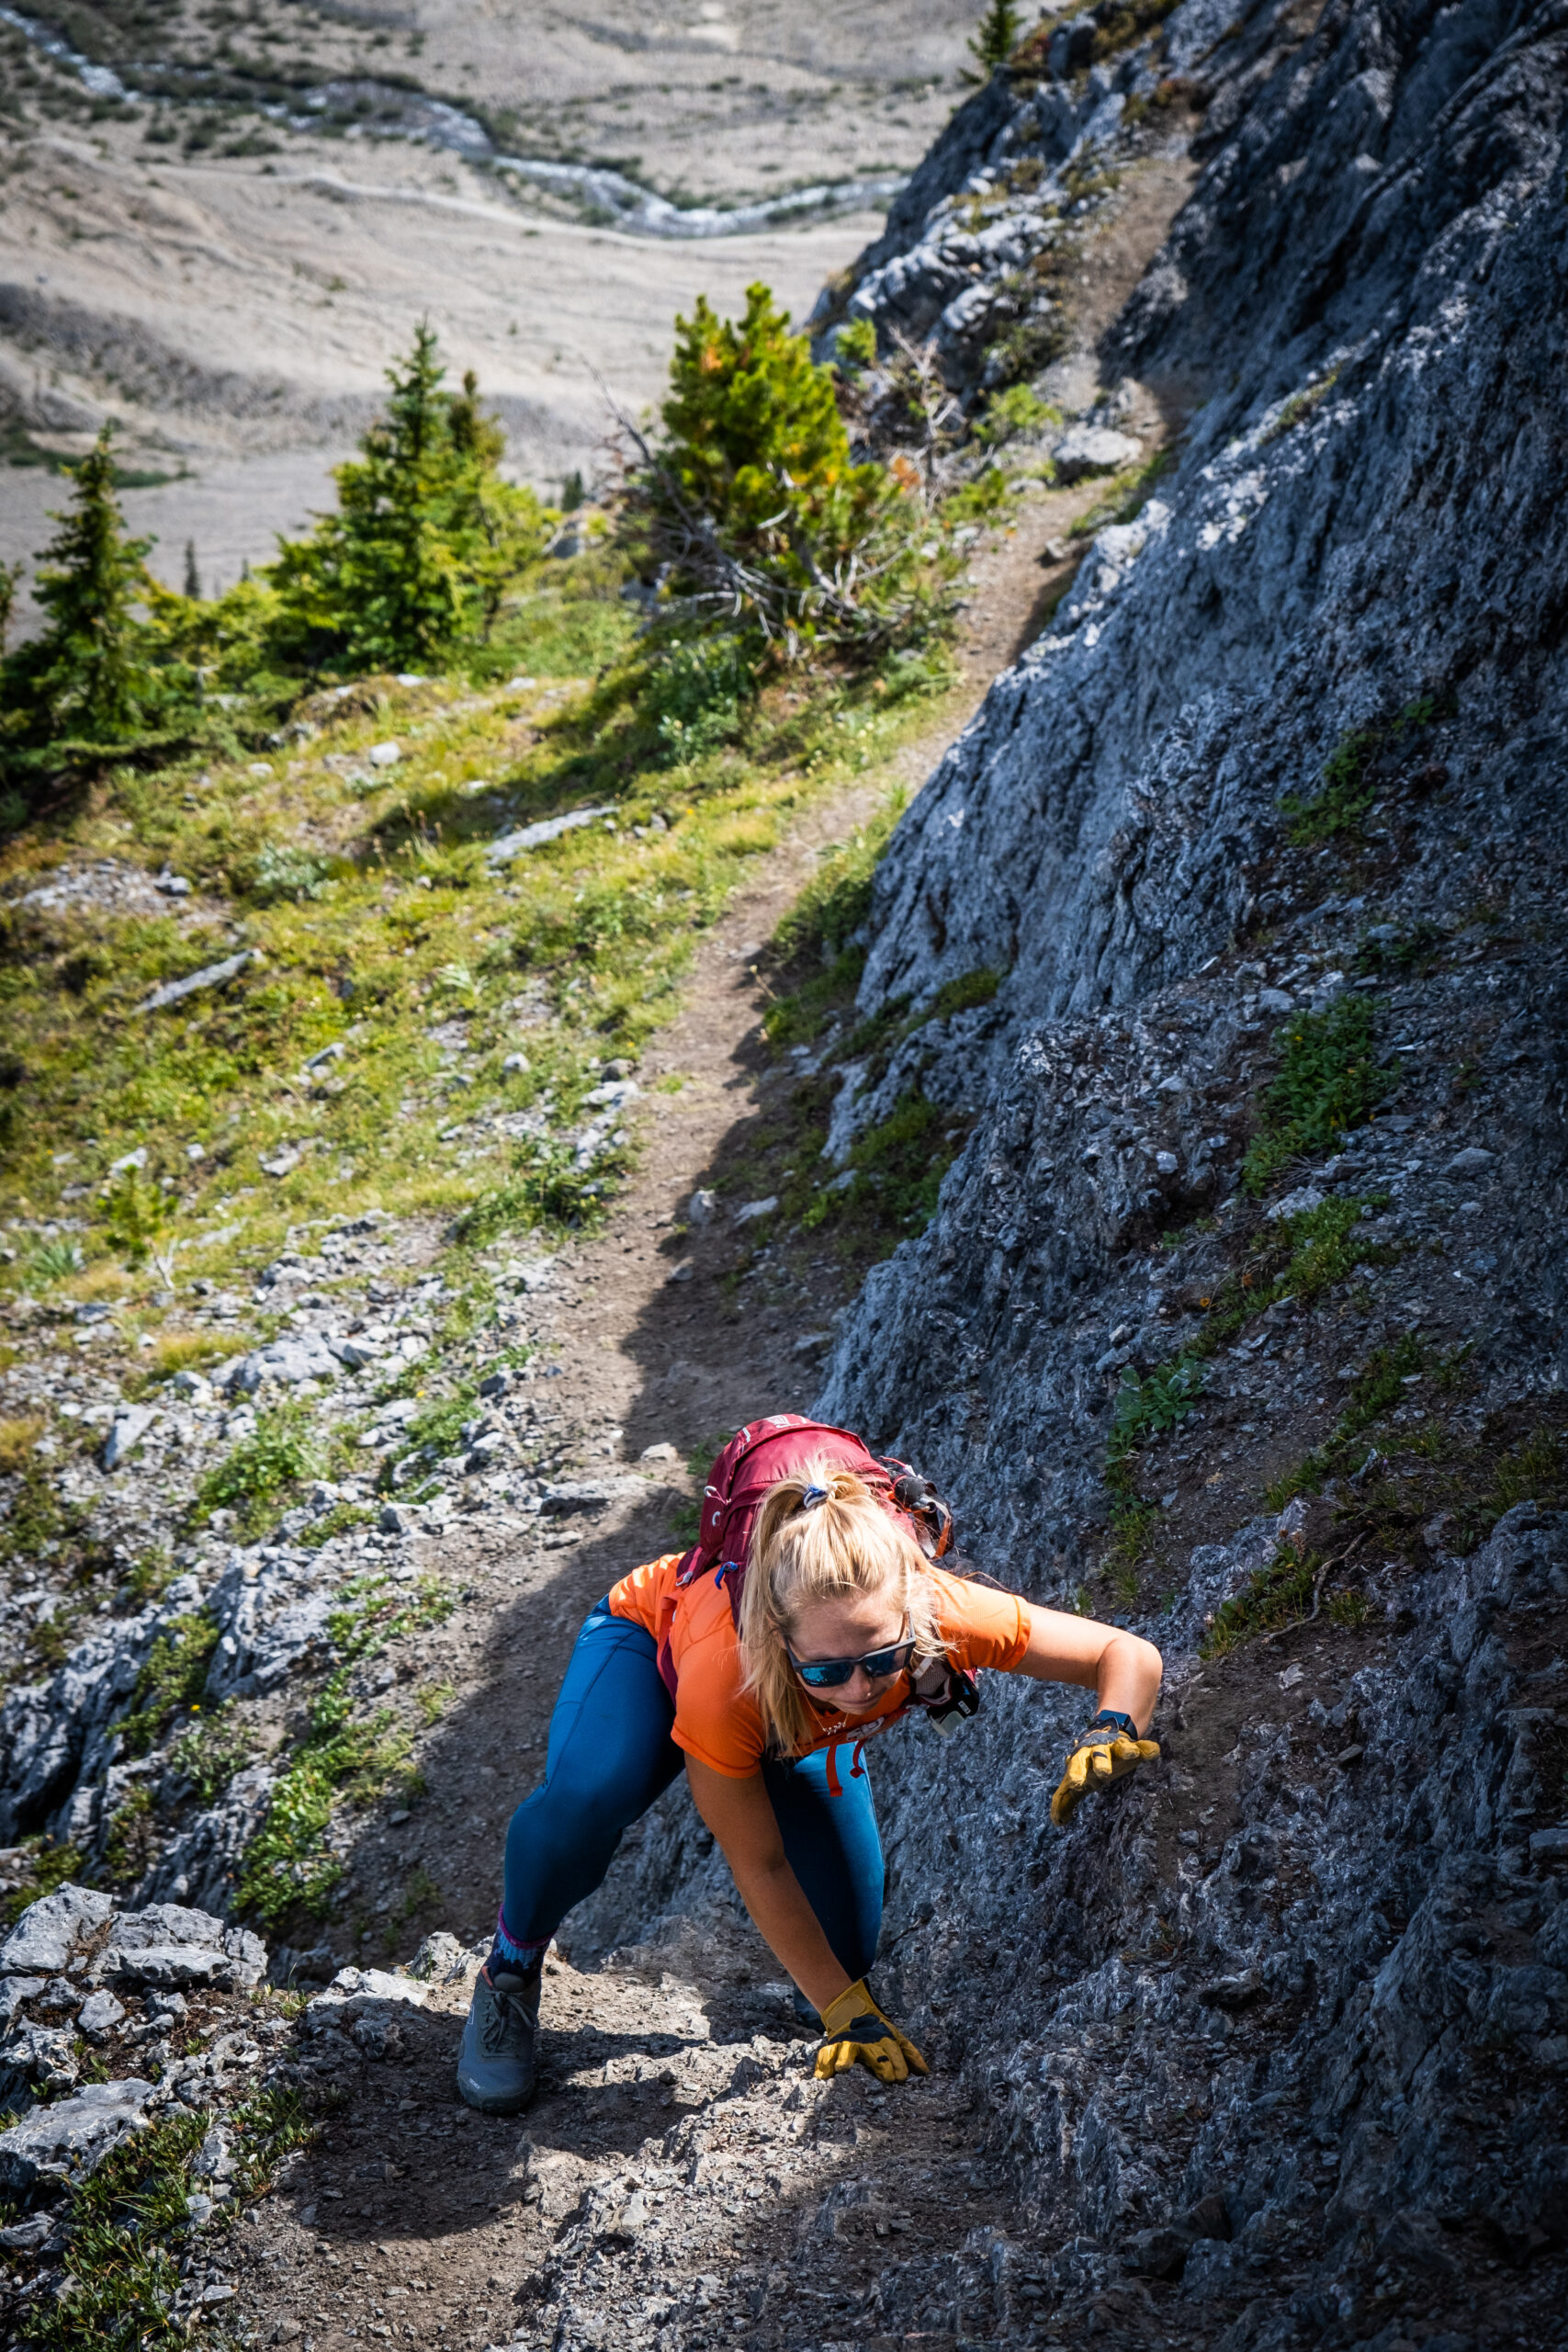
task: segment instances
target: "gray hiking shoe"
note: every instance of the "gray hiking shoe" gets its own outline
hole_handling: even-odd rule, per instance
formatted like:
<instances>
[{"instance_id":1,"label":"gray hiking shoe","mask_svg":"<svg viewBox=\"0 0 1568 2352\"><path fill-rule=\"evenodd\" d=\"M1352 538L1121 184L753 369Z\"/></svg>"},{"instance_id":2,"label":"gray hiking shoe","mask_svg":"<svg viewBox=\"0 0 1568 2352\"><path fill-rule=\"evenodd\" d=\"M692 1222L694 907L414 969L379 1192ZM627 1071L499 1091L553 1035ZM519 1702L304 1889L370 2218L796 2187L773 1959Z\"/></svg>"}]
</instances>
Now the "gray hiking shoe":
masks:
<instances>
[{"instance_id":1,"label":"gray hiking shoe","mask_svg":"<svg viewBox=\"0 0 1568 2352\"><path fill-rule=\"evenodd\" d=\"M540 1982L538 1971L525 1975L499 1973L492 1978L482 1969L478 1978L458 2054L457 2084L460 2097L472 2109L484 2113L505 2115L523 2110L534 2096L536 2074L536 2046Z\"/></svg>"}]
</instances>

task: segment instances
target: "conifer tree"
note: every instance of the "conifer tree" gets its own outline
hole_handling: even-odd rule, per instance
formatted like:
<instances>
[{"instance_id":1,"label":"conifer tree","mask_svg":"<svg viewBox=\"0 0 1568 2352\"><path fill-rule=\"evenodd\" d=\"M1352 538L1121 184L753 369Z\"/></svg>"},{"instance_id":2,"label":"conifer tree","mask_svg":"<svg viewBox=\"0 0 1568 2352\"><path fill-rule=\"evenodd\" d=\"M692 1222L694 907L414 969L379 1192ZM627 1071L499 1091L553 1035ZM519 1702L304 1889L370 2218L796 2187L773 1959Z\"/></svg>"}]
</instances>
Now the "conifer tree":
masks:
<instances>
[{"instance_id":1,"label":"conifer tree","mask_svg":"<svg viewBox=\"0 0 1568 2352\"><path fill-rule=\"evenodd\" d=\"M123 739L141 725L154 683L146 650L146 629L133 608L146 597L149 582L144 564L151 539L127 539L115 492L111 424L105 424L89 456L69 470L73 484L73 506L51 515L61 526L41 560L33 592L47 618L43 631L5 663L5 696L10 732L31 740L67 739L104 745Z\"/></svg>"},{"instance_id":2,"label":"conifer tree","mask_svg":"<svg viewBox=\"0 0 1568 2352\"><path fill-rule=\"evenodd\" d=\"M979 74L965 74L964 79L972 83L987 80L1011 57L1022 36L1022 13L1015 0L990 0L967 47L980 70Z\"/></svg>"},{"instance_id":3,"label":"conifer tree","mask_svg":"<svg viewBox=\"0 0 1568 2352\"><path fill-rule=\"evenodd\" d=\"M436 657L456 639L489 628L507 580L541 541L540 511L531 494L507 484L498 473L505 436L479 406L477 379L468 373L460 394L446 393L434 333L422 322L408 357L389 368L387 411L364 434L358 457L335 469L339 506L303 541L282 540L269 576L281 599L280 636L291 658L364 668L405 667Z\"/></svg>"},{"instance_id":4,"label":"conifer tree","mask_svg":"<svg viewBox=\"0 0 1568 2352\"><path fill-rule=\"evenodd\" d=\"M185 556L184 593L186 597L195 600L201 600L203 592L194 541L187 539Z\"/></svg>"}]
</instances>

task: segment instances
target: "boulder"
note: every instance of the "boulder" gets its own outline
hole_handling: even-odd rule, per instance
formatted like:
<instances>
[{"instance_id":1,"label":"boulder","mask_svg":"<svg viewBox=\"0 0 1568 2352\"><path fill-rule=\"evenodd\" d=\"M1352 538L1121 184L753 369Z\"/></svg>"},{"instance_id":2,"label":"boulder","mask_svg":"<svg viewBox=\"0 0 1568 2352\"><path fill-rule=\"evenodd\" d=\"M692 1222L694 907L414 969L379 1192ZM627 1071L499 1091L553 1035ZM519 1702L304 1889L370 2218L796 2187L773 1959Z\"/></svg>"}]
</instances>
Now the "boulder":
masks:
<instances>
[{"instance_id":1,"label":"boulder","mask_svg":"<svg viewBox=\"0 0 1568 2352\"><path fill-rule=\"evenodd\" d=\"M137 2077L85 2086L72 2098L38 2109L0 2135L0 2188L16 2193L33 2192L52 2183L72 2184L88 2177L129 2135L147 2126L154 2086Z\"/></svg>"},{"instance_id":2,"label":"boulder","mask_svg":"<svg viewBox=\"0 0 1568 2352\"><path fill-rule=\"evenodd\" d=\"M1067 484L1096 474L1115 472L1136 462L1142 454L1142 445L1131 436L1102 427L1083 424L1072 427L1057 443L1052 454L1058 481Z\"/></svg>"},{"instance_id":3,"label":"boulder","mask_svg":"<svg viewBox=\"0 0 1568 2352\"><path fill-rule=\"evenodd\" d=\"M0 1975L62 1974L82 1946L112 1917L116 1907L110 1896L66 1882L51 1894L28 1905L0 1949Z\"/></svg>"},{"instance_id":4,"label":"boulder","mask_svg":"<svg viewBox=\"0 0 1568 2352\"><path fill-rule=\"evenodd\" d=\"M267 1953L262 1939L248 1929L227 1926L209 1913L158 1902L140 1912L116 1913L110 1922L107 1946L94 1966L93 1975L121 1983L166 1989L198 1986L244 1990L265 1980Z\"/></svg>"}]
</instances>

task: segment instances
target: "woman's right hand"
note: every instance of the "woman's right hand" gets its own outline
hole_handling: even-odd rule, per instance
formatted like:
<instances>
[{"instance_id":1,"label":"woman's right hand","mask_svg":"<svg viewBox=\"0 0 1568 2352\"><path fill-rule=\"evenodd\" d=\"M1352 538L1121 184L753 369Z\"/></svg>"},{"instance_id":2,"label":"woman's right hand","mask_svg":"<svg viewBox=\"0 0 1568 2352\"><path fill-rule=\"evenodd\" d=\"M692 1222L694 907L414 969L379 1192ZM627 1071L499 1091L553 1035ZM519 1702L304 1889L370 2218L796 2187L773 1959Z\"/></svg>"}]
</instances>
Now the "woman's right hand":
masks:
<instances>
[{"instance_id":1,"label":"woman's right hand","mask_svg":"<svg viewBox=\"0 0 1568 2352\"><path fill-rule=\"evenodd\" d=\"M850 1985L820 2012L824 2037L815 2065L816 2077L824 2080L861 2064L886 2084L903 2081L912 2073L927 2075L930 2068L919 2050L878 2007L863 1978Z\"/></svg>"}]
</instances>

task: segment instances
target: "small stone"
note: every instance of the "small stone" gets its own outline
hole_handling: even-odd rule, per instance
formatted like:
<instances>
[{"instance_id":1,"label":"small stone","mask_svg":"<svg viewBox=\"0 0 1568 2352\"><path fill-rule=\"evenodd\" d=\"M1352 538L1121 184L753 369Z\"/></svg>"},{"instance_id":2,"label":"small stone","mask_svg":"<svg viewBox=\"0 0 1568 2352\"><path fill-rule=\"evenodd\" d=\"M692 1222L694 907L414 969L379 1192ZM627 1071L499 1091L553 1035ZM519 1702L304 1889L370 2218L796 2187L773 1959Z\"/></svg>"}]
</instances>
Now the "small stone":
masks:
<instances>
[{"instance_id":1,"label":"small stone","mask_svg":"<svg viewBox=\"0 0 1568 2352\"><path fill-rule=\"evenodd\" d=\"M709 1189L699 1189L691 1195L687 1207L687 1221L690 1225L700 1227L707 1225L716 1214L718 1204L718 1196L716 1191Z\"/></svg>"},{"instance_id":2,"label":"small stone","mask_svg":"<svg viewBox=\"0 0 1568 2352\"><path fill-rule=\"evenodd\" d=\"M531 1067L529 1058L525 1052L517 1051L508 1055L502 1059L502 1068L504 1074L520 1074L528 1071Z\"/></svg>"},{"instance_id":3,"label":"small stone","mask_svg":"<svg viewBox=\"0 0 1568 2352\"><path fill-rule=\"evenodd\" d=\"M264 1172L276 1179L281 1179L293 1171L300 1163L303 1155L299 1149L287 1149L269 1159L263 1159L258 1163Z\"/></svg>"},{"instance_id":4,"label":"small stone","mask_svg":"<svg viewBox=\"0 0 1568 2352\"><path fill-rule=\"evenodd\" d=\"M1287 991L1274 987L1266 987L1259 991L1258 1001L1259 1010L1265 1012L1279 1015L1288 1014L1295 1009L1295 1001Z\"/></svg>"},{"instance_id":5,"label":"small stone","mask_svg":"<svg viewBox=\"0 0 1568 2352\"><path fill-rule=\"evenodd\" d=\"M1201 2006L1229 2012L1238 2011L1257 2001L1265 1992L1263 1980L1257 1971L1223 1976L1200 1986L1196 1998Z\"/></svg>"},{"instance_id":6,"label":"small stone","mask_svg":"<svg viewBox=\"0 0 1568 2352\"><path fill-rule=\"evenodd\" d=\"M91 1995L83 2005L76 2019L77 2029L87 2040L97 2041L106 2038L111 2030L124 2018L127 2013L122 2004L108 1991L100 1989Z\"/></svg>"},{"instance_id":7,"label":"small stone","mask_svg":"<svg viewBox=\"0 0 1568 2352\"><path fill-rule=\"evenodd\" d=\"M1325 1195L1314 1186L1305 1185L1294 1190L1266 1210L1265 1215L1271 1221L1280 1222L1313 1212L1324 1204Z\"/></svg>"},{"instance_id":8,"label":"small stone","mask_svg":"<svg viewBox=\"0 0 1568 2352\"><path fill-rule=\"evenodd\" d=\"M1161 1150L1156 1154L1156 1164L1158 1173L1164 1176L1173 1176L1179 1171L1179 1162L1177 1155L1168 1150Z\"/></svg>"},{"instance_id":9,"label":"small stone","mask_svg":"<svg viewBox=\"0 0 1568 2352\"><path fill-rule=\"evenodd\" d=\"M680 1458L677 1448L668 1442L660 1442L643 1449L638 1458L641 1462L658 1464L677 1462Z\"/></svg>"},{"instance_id":10,"label":"small stone","mask_svg":"<svg viewBox=\"0 0 1568 2352\"><path fill-rule=\"evenodd\" d=\"M802 1335L793 1342L792 1352L795 1357L805 1357L819 1353L832 1342L833 1334L829 1331L819 1330Z\"/></svg>"},{"instance_id":11,"label":"small stone","mask_svg":"<svg viewBox=\"0 0 1568 2352\"><path fill-rule=\"evenodd\" d=\"M1303 1679L1303 1668L1300 1663L1292 1663L1280 1673L1278 1679L1280 1691L1287 1691L1295 1687Z\"/></svg>"},{"instance_id":12,"label":"small stone","mask_svg":"<svg viewBox=\"0 0 1568 2352\"><path fill-rule=\"evenodd\" d=\"M157 1418L152 1408L130 1405L118 1410L101 1454L102 1465L106 1471L113 1471L131 1453Z\"/></svg>"},{"instance_id":13,"label":"small stone","mask_svg":"<svg viewBox=\"0 0 1568 2352\"><path fill-rule=\"evenodd\" d=\"M778 1208L778 1199L775 1194L742 1204L735 1213L734 1222L738 1225L757 1221L773 1214Z\"/></svg>"},{"instance_id":14,"label":"small stone","mask_svg":"<svg viewBox=\"0 0 1568 2352\"><path fill-rule=\"evenodd\" d=\"M367 756L371 765L378 769L386 769L398 763L403 756L400 744L396 741L389 741L370 747Z\"/></svg>"},{"instance_id":15,"label":"small stone","mask_svg":"<svg viewBox=\"0 0 1568 2352\"><path fill-rule=\"evenodd\" d=\"M1568 1825L1557 1825L1532 1833L1529 1838L1529 1849L1532 1860L1542 1861L1568 1860Z\"/></svg>"},{"instance_id":16,"label":"small stone","mask_svg":"<svg viewBox=\"0 0 1568 2352\"><path fill-rule=\"evenodd\" d=\"M1472 1146L1462 1149L1450 1159L1444 1170L1447 1175L1472 1176L1481 1173L1492 1165L1495 1158L1495 1153L1478 1146Z\"/></svg>"},{"instance_id":17,"label":"small stone","mask_svg":"<svg viewBox=\"0 0 1568 2352\"><path fill-rule=\"evenodd\" d=\"M187 877L165 872L155 878L153 887L163 895L175 899L183 899L192 894L192 885Z\"/></svg>"},{"instance_id":18,"label":"small stone","mask_svg":"<svg viewBox=\"0 0 1568 2352\"><path fill-rule=\"evenodd\" d=\"M513 1375L508 1368L502 1367L489 1374L479 1385L478 1395L484 1399L494 1399L506 1395L513 1385Z\"/></svg>"},{"instance_id":19,"label":"small stone","mask_svg":"<svg viewBox=\"0 0 1568 2352\"><path fill-rule=\"evenodd\" d=\"M694 1268L690 1262L684 1262L675 1268L668 1277L668 1282L671 1284L687 1283L694 1279Z\"/></svg>"},{"instance_id":20,"label":"small stone","mask_svg":"<svg viewBox=\"0 0 1568 2352\"><path fill-rule=\"evenodd\" d=\"M407 1535L415 1532L417 1521L409 1508L391 1502L383 1504L378 1518L378 1526L381 1532L400 1535Z\"/></svg>"}]
</instances>

